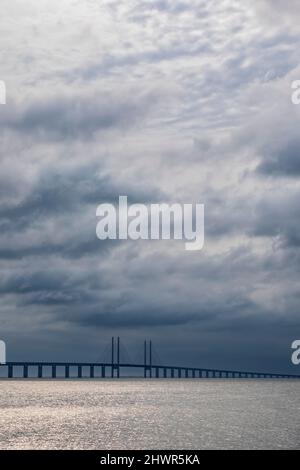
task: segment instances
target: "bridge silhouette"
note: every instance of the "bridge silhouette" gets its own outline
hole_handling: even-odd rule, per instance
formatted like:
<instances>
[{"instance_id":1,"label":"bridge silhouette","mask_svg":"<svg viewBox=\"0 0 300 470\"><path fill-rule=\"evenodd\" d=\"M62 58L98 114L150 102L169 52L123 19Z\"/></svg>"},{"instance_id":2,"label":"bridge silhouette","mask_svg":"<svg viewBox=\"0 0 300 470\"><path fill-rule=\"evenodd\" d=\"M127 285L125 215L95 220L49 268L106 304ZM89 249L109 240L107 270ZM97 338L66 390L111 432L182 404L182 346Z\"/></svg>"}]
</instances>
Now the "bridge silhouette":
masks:
<instances>
[{"instance_id":1,"label":"bridge silhouette","mask_svg":"<svg viewBox=\"0 0 300 470\"><path fill-rule=\"evenodd\" d=\"M153 361L153 345L151 340L144 342L144 358L143 363L121 362L120 349L120 336L115 340L112 336L110 348L110 353L111 357L109 361L99 362L62 362L52 361L7 362L4 364L0 364L0 371L6 371L4 378L12 379L21 378L36 378L40 379L73 378L79 379L84 378L121 378L121 370L129 369L141 370L143 378L194 378L253 378L268 379L272 378L283 379L300 379L300 375L268 372L257 372L241 370L217 369L212 368L181 366L177 365L169 365ZM21 375L15 375L15 368L21 369ZM50 373L46 374L45 371L50 368ZM63 375L58 374L62 370ZM33 370L33 374L29 373Z\"/></svg>"}]
</instances>

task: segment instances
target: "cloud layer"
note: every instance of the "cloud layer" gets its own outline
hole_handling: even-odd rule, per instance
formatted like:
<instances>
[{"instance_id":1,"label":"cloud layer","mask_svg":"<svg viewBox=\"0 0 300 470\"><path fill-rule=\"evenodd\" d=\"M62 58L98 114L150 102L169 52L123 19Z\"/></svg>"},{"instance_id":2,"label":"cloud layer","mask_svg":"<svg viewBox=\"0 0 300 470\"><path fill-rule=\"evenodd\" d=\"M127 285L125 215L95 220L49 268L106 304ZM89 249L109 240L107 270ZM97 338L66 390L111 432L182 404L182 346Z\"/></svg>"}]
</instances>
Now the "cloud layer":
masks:
<instances>
[{"instance_id":1,"label":"cloud layer","mask_svg":"<svg viewBox=\"0 0 300 470\"><path fill-rule=\"evenodd\" d=\"M222 0L213 4L205 0L183 1L177 0L71 1L33 1L3 0L1 8L2 65L0 78L7 84L7 105L0 108L1 143L0 206L0 288L2 331L11 358L23 357L96 359L111 333L120 333L132 348L151 335L165 360L230 367L268 368L288 370L290 366L290 344L300 332L299 310L300 172L299 108L291 103L291 82L300 78L298 25L300 12L296 2ZM96 206L102 202L115 202L122 193L134 202L198 202L206 205L206 238L204 250L195 255L185 251L181 242L100 242L96 237Z\"/></svg>"}]
</instances>

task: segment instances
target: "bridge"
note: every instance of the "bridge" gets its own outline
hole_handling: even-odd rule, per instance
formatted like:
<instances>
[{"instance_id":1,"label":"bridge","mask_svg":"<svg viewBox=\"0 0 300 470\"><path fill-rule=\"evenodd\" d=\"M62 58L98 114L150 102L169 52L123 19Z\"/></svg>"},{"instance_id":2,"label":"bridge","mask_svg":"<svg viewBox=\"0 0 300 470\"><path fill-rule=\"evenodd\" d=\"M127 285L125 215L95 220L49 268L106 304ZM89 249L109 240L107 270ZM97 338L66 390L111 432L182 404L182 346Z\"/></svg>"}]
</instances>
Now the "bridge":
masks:
<instances>
[{"instance_id":1,"label":"bridge","mask_svg":"<svg viewBox=\"0 0 300 470\"><path fill-rule=\"evenodd\" d=\"M4 378L12 379L21 378L49 378L55 379L58 378L75 379L88 378L92 379L99 378L120 378L122 369L134 369L142 372L141 377L148 378L194 378L233 378L288 379L300 379L300 375L268 372L260 372L237 370L227 370L197 367L191 367L161 364L152 362L153 356L152 341L144 341L144 359L143 363L120 362L120 338L118 337L116 342L113 336L111 343L111 360L108 362L53 362L49 361L9 362L0 365L0 371L4 371ZM15 373L16 368L21 369L21 375ZM57 374L59 370L63 375Z\"/></svg>"}]
</instances>

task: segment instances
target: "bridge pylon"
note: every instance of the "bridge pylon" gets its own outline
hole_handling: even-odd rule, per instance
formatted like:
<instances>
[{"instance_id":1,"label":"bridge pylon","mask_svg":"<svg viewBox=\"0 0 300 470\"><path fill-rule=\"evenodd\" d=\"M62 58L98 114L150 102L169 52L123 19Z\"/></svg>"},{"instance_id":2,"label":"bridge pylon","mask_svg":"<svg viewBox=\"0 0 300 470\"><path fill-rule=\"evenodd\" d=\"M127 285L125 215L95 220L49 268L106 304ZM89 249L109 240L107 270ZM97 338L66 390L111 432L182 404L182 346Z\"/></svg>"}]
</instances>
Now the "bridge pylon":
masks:
<instances>
[{"instance_id":1,"label":"bridge pylon","mask_svg":"<svg viewBox=\"0 0 300 470\"><path fill-rule=\"evenodd\" d=\"M117 372L117 378L121 377L120 376L120 337L117 337L116 352L116 363L115 360L115 337L112 337L111 344L111 378L115 378L115 369Z\"/></svg>"},{"instance_id":2,"label":"bridge pylon","mask_svg":"<svg viewBox=\"0 0 300 470\"><path fill-rule=\"evenodd\" d=\"M144 378L147 378L147 372L149 372L150 379L152 376L152 342L150 339L149 344L149 348L147 348L147 342L145 339L144 344ZM147 350L147 349L149 349L149 355ZM149 363L148 361L149 359Z\"/></svg>"}]
</instances>

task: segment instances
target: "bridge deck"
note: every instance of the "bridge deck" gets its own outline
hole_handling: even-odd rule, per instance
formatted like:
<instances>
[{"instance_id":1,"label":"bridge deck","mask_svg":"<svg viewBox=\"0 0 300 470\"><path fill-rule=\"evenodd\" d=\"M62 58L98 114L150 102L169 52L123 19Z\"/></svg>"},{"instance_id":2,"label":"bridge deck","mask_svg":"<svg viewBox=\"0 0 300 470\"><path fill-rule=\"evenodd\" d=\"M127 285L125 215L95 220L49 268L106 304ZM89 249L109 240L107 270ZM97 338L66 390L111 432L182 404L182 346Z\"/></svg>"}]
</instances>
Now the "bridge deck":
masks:
<instances>
[{"instance_id":1,"label":"bridge deck","mask_svg":"<svg viewBox=\"0 0 300 470\"><path fill-rule=\"evenodd\" d=\"M299 379L300 375L281 373L248 371L240 370L216 369L201 367L192 367L156 364L109 363L107 362L70 362L66 361L62 362L44 361L11 361L0 365L0 370L7 367L7 374L8 378L19 378L14 376L14 368L19 367L23 368L23 378L29 378L28 367L35 367L38 371L38 378L46 377L43 374L43 368L48 367L52 368L52 372L51 377L47 376L47 378L56 378L57 367L65 367L65 377L70 378L70 367L78 367L77 378L83 378L82 369L86 367L90 368L89 378L99 378L95 374L95 368L101 368L101 377L106 377L106 370L111 371L111 376L114 377L116 372L118 377L120 377L120 370L125 368L143 369L145 379L148 374L151 378L153 373L156 378L168 378L168 371L171 378L187 378L279 378L292 378ZM160 374L161 370L163 373L162 377Z\"/></svg>"}]
</instances>

